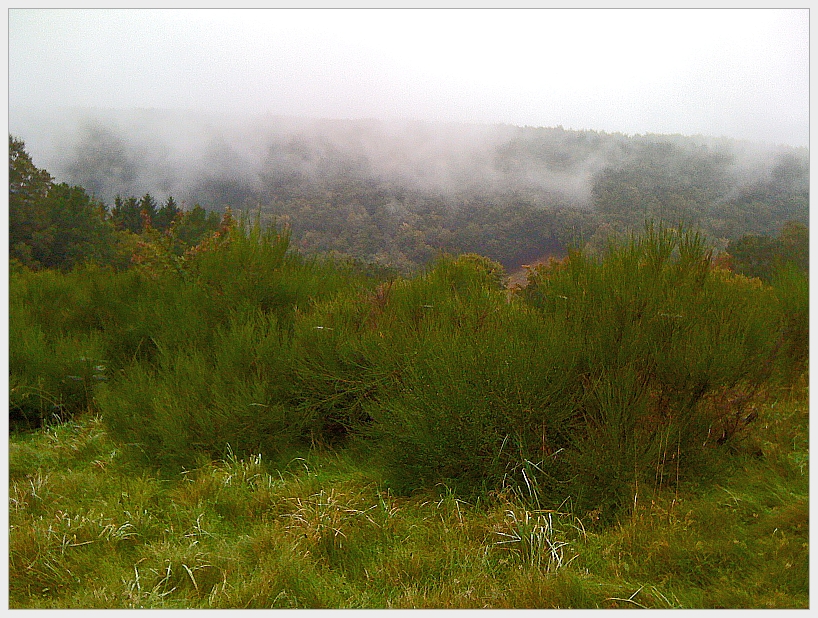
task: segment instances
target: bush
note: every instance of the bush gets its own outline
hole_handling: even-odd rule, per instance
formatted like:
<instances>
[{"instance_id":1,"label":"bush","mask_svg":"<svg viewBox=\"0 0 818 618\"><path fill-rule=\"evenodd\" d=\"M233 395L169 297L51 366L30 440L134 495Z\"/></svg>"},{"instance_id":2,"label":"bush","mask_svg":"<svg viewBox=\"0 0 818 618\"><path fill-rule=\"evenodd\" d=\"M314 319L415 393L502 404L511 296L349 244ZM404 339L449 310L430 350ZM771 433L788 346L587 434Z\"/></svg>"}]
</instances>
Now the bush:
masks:
<instances>
[{"instance_id":1,"label":"bush","mask_svg":"<svg viewBox=\"0 0 818 618\"><path fill-rule=\"evenodd\" d=\"M404 360L413 355L417 349L426 345L423 333L436 328L439 320L443 319L456 328L474 329L491 311L489 295L483 294L483 285L491 283L495 297L500 296L500 265L480 257L466 255L459 258L443 257L424 276L411 280L399 279L383 283L375 289L351 289L316 304L313 311L298 320L293 341L294 380L291 401L311 419L313 441L335 443L356 431L367 431L371 420L369 409L373 403L388 400L401 389Z\"/></svg>"},{"instance_id":2,"label":"bush","mask_svg":"<svg viewBox=\"0 0 818 618\"><path fill-rule=\"evenodd\" d=\"M132 363L99 397L104 419L116 439L135 446L148 460L169 468L191 465L199 456L222 456L228 448L236 454L258 453L274 454L302 439L323 440L331 425L333 411L321 402L322 394L310 391L311 376L303 352L313 348L292 342L305 335L302 324L317 303L329 303L339 289L353 294L368 281L351 269L336 268L332 263L307 260L288 253L290 234L243 223L226 231L230 237L188 255L181 278L171 270L152 271L150 293L141 294L133 303L141 317L117 328L116 341L125 342L117 357L133 349Z\"/></svg>"},{"instance_id":3,"label":"bush","mask_svg":"<svg viewBox=\"0 0 818 618\"><path fill-rule=\"evenodd\" d=\"M104 341L98 332L89 329L77 328L77 307L83 307L86 300L85 290L63 274L49 271L38 272L23 271L11 273L9 281L9 402L10 424L15 427L36 427L45 422L66 420L75 414L93 406L94 387L110 373L105 358Z\"/></svg>"},{"instance_id":4,"label":"bush","mask_svg":"<svg viewBox=\"0 0 818 618\"><path fill-rule=\"evenodd\" d=\"M695 233L647 227L644 236L610 248L601 260L575 253L565 262L534 271L520 301L509 301L485 267L472 259L443 259L421 278L395 284L382 318L387 340L399 338L403 351L391 389L385 389L364 407L375 422L369 432L380 446L394 488L405 491L441 482L467 493L481 493L511 483L529 483L533 474L541 490L555 505L570 497L577 508L613 511L632 500L638 486L655 486L683 477L718 442L712 434L723 421L718 410L705 404L707 394L743 387L751 390L767 378L775 341L775 303L769 289L729 274L714 274L702 239Z\"/></svg>"},{"instance_id":5,"label":"bush","mask_svg":"<svg viewBox=\"0 0 818 618\"><path fill-rule=\"evenodd\" d=\"M367 401L376 396L388 379L390 362L389 353L384 347L385 341L369 334L371 305L369 295L363 292L347 291L317 305L310 314L301 316L294 328L292 366L293 379L289 397L290 404L309 419L309 433L312 444L338 444L370 420L364 408Z\"/></svg>"},{"instance_id":6,"label":"bush","mask_svg":"<svg viewBox=\"0 0 818 618\"><path fill-rule=\"evenodd\" d=\"M98 382L106 379L107 369L101 353L102 347L100 339L96 334L87 335L47 337L41 326L16 320L14 328L10 329L9 350L9 400L10 426L21 428L35 428L46 422L61 422L93 406L93 392Z\"/></svg>"},{"instance_id":7,"label":"bush","mask_svg":"<svg viewBox=\"0 0 818 618\"><path fill-rule=\"evenodd\" d=\"M520 467L527 458L541 460L567 444L567 431L575 404L570 398L576 391L565 384L572 379L570 349L562 344L560 329L544 324L538 315L517 302L509 304L507 294L500 284L497 265L471 256L443 257L420 278L396 281L374 307L367 336L379 341L382 354L374 364L380 367L381 388L363 407L373 424L362 431L376 443L386 464L392 488L404 492L442 482L464 494L478 494L501 485L506 478L520 480Z\"/></svg>"},{"instance_id":8,"label":"bush","mask_svg":"<svg viewBox=\"0 0 818 618\"><path fill-rule=\"evenodd\" d=\"M809 354L809 283L807 274L792 263L785 263L776 268L772 283L776 298L780 304L781 325L780 356L779 367L782 379L787 383L791 383L807 369Z\"/></svg>"},{"instance_id":9,"label":"bush","mask_svg":"<svg viewBox=\"0 0 818 618\"><path fill-rule=\"evenodd\" d=\"M719 421L703 403L706 395L720 389L731 389L743 385L751 391L768 377L776 333L774 298L764 286L728 273L714 273L710 265L710 254L697 233L647 227L644 235L619 246L611 246L602 259L594 260L575 253L565 264L535 271L523 296L548 319L561 318L581 359L585 396L581 411L583 424L566 456L573 474L574 498L588 507L618 506L632 499L638 485L654 487L691 469L691 464L702 459L703 451L716 441L708 438Z\"/></svg>"},{"instance_id":10,"label":"bush","mask_svg":"<svg viewBox=\"0 0 818 618\"><path fill-rule=\"evenodd\" d=\"M502 286L502 266L479 256L441 257L419 277L378 282L352 266L304 259L289 252L289 232L262 228L257 223L232 226L169 267L161 259L124 273L90 267L67 274L15 270L10 277L10 346L11 410L21 419L59 418L97 404L112 436L148 462L172 469L194 465L198 458L259 453L274 456L296 443L337 446L352 436L368 437L383 460L390 485L401 493L442 483L463 494L480 495L511 485L556 507L569 497L576 508L613 514L640 492L682 479L716 460L710 455L745 425L742 405L778 368L785 377L803 371L808 357L808 284L802 273L781 268L774 288L712 266L710 253L697 233L647 227L644 234L594 257L577 252L531 271L527 288L514 295Z\"/></svg>"},{"instance_id":11,"label":"bush","mask_svg":"<svg viewBox=\"0 0 818 618\"><path fill-rule=\"evenodd\" d=\"M127 372L100 391L98 397L104 420L112 435L149 463L168 469L193 466L198 457L223 457L226 452L275 454L302 434L301 420L282 404L287 383L288 347L280 333L274 316L257 313L235 313L228 324L217 329L210 350L192 346L158 354L160 362L154 367L140 361L130 366Z\"/></svg>"},{"instance_id":12,"label":"bush","mask_svg":"<svg viewBox=\"0 0 818 618\"><path fill-rule=\"evenodd\" d=\"M522 308L515 308L472 331L447 325L425 332L418 340L400 373L399 393L368 408L375 422L371 432L381 449L388 467L391 486L401 492L442 483L464 495L479 495L507 484L523 483L521 475L527 461L538 463L552 481L562 479L560 451L569 445L577 404L575 397L581 394L573 369L574 359L558 328L551 329ZM551 485L547 489L560 494L560 487Z\"/></svg>"}]
</instances>

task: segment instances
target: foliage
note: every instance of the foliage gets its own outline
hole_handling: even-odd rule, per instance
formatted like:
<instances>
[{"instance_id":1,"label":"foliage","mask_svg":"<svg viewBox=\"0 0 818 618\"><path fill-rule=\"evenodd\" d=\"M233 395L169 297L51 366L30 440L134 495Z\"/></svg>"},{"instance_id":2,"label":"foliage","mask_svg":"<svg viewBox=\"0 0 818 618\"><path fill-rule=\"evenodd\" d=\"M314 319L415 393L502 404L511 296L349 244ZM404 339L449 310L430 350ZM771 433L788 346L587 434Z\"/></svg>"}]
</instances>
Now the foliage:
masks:
<instances>
[{"instance_id":1,"label":"foliage","mask_svg":"<svg viewBox=\"0 0 818 618\"><path fill-rule=\"evenodd\" d=\"M117 195L114 200L114 205L111 211L111 219L113 223L118 230L127 231L136 234L140 233L143 228L143 219L141 215L139 202L136 197L131 196L123 200L121 196Z\"/></svg>"},{"instance_id":2,"label":"foliage","mask_svg":"<svg viewBox=\"0 0 818 618\"><path fill-rule=\"evenodd\" d=\"M664 224L681 220L700 224L709 205L717 201L728 192L729 170L730 159L726 155L704 149L688 149L668 141L637 141L629 145L627 154L620 164L607 167L596 177L593 188L594 204L597 210L609 219L634 228L646 220L656 220Z\"/></svg>"},{"instance_id":3,"label":"foliage","mask_svg":"<svg viewBox=\"0 0 818 618\"><path fill-rule=\"evenodd\" d=\"M644 235L620 246L612 246L604 257L596 261L575 253L565 263L535 270L523 295L549 319L560 319L566 337L579 353L578 369L583 381L583 401L577 412L583 420L566 454L576 484L572 498L604 510L634 498L640 485L655 486L686 473L690 466L707 453L713 432L722 421L703 405L707 394L717 389L757 388L770 375L775 331L771 292L711 274L710 257L697 233L648 227Z\"/></svg>"},{"instance_id":4,"label":"foliage","mask_svg":"<svg viewBox=\"0 0 818 618\"><path fill-rule=\"evenodd\" d=\"M806 608L809 604L809 532L808 399L805 381L762 402L746 443L721 469L716 484L685 483L661 492L613 525L601 527L572 513L568 504L557 510L536 506L529 495L505 491L479 501L465 501L442 487L401 498L384 489L378 464L359 453L322 451L297 452L280 461L230 454L163 479L131 463L97 417L85 416L35 433L11 435L9 450L9 607L14 608L416 608Z\"/></svg>"},{"instance_id":5,"label":"foliage","mask_svg":"<svg viewBox=\"0 0 818 618\"><path fill-rule=\"evenodd\" d=\"M807 369L809 357L809 281L804 272L791 262L787 262L778 267L774 275L773 286L780 305L781 333L779 341L781 350L779 362L786 382L790 382Z\"/></svg>"},{"instance_id":6,"label":"foliage","mask_svg":"<svg viewBox=\"0 0 818 618\"><path fill-rule=\"evenodd\" d=\"M382 161L369 161L359 147L348 148L327 136L274 138L256 179L248 172L235 179L208 176L184 189L193 208L181 211L171 197L162 206L150 193L140 197L115 195L108 220L119 230L130 233L119 237L116 244L133 243L129 235L145 233L143 211L153 228L165 233L175 220L174 251L179 256L218 228L221 210L231 205L238 209L261 208L263 219L276 218L292 229L294 244L304 253L355 259L397 269L404 274L416 273L442 253L478 253L501 263L509 272L548 256L564 257L570 248L583 247L600 230L622 234L638 230L647 217L665 224L695 224L720 251L748 234L767 235L782 233L787 225L808 225L808 152L804 149L764 149L737 142L677 136L632 136L555 128L514 129L468 155L447 151L443 159L418 164L418 168L378 173ZM135 178L151 165L150 157L103 128L91 128L68 176L96 195L136 188ZM12 248L21 264L35 265L28 256L30 228L44 217L41 208L18 207L12 208ZM162 182L166 162L155 161L149 176ZM128 266L114 257L117 268Z\"/></svg>"},{"instance_id":7,"label":"foliage","mask_svg":"<svg viewBox=\"0 0 818 618\"><path fill-rule=\"evenodd\" d=\"M172 196L169 196L165 203L161 206L151 220L154 228L161 231L167 230L181 216L183 212L178 206Z\"/></svg>"},{"instance_id":8,"label":"foliage","mask_svg":"<svg viewBox=\"0 0 818 618\"><path fill-rule=\"evenodd\" d=\"M10 257L29 267L70 269L75 265L86 262L108 263L113 259L115 238L113 230L106 220L104 207L89 197L83 188L62 183L54 184L49 174L34 165L22 141L9 136L9 190L10 224L9 233Z\"/></svg>"},{"instance_id":9,"label":"foliage","mask_svg":"<svg viewBox=\"0 0 818 618\"><path fill-rule=\"evenodd\" d=\"M680 221L696 226L720 249L745 234L776 234L789 220L808 225L808 152L800 148L755 152L751 145L720 140L651 135L630 137L586 131L567 131L559 127L518 129L471 155L474 160L461 160L454 153L433 163L440 168L425 170L427 177L413 178L409 169L400 174L374 174L377 163L327 142L326 135L312 140L306 136L271 146L271 156L260 175L260 190L238 180L218 193L234 193L231 203L261 204L264 212L288 220L302 251L349 255L394 266L408 274L431 262L440 253L476 252L500 262L510 271L544 256L565 256L569 248L581 246L601 225L623 233L639 230L645 218L672 225ZM215 195L196 197L214 209L222 205Z\"/></svg>"},{"instance_id":10,"label":"foliage","mask_svg":"<svg viewBox=\"0 0 818 618\"><path fill-rule=\"evenodd\" d=\"M769 283L778 267L790 264L795 268L806 273L809 268L809 234L806 226L795 221L790 221L785 224L777 237L772 237L761 235L746 235L728 244L726 249L731 267L738 273L752 277L757 277Z\"/></svg>"},{"instance_id":11,"label":"foliage","mask_svg":"<svg viewBox=\"0 0 818 618\"><path fill-rule=\"evenodd\" d=\"M35 265L36 261L32 254L31 242L42 226L44 216L42 202L52 185L52 177L44 170L38 169L25 149L25 142L9 135L9 244L11 257L16 259L27 265Z\"/></svg>"},{"instance_id":12,"label":"foliage","mask_svg":"<svg viewBox=\"0 0 818 618\"><path fill-rule=\"evenodd\" d=\"M226 220L222 230L183 257L179 273L154 262L146 269L162 295L151 302L144 296L137 302L153 320L141 320L141 330L129 335L132 342L144 342L150 352L141 351L125 373L109 383L98 395L102 413L113 435L137 449L149 461L171 468L191 464L200 454L219 456L229 447L242 454L254 449L272 455L309 433L308 416L287 404L292 401L291 334L298 309L355 281L355 275L315 261L308 261L288 253L289 233L240 222L237 226Z\"/></svg>"},{"instance_id":13,"label":"foliage","mask_svg":"<svg viewBox=\"0 0 818 618\"><path fill-rule=\"evenodd\" d=\"M124 273L91 268L62 275L18 272L10 278L15 330L11 366L17 411L24 409L22 393L45 392L69 414L85 405L98 406L112 435L141 457L170 471L231 450L275 455L298 443L341 446L357 435L375 443L393 490L405 492L443 482L464 495L484 495L502 486L519 487L535 477L548 504L555 505L570 497L577 509L598 510L612 517L644 487L654 489L708 467L713 451L743 431L748 401L775 373L790 381L806 366L806 282L783 276L776 290L710 265L710 253L697 233L647 226L645 233L594 258L578 253L532 270L529 285L515 296L503 287L503 267L481 256L442 257L420 277L382 281L368 279L349 265L302 258L289 250L289 232L225 214L219 231L180 257L173 253L168 234L147 229L139 265ZM57 350L74 345L89 348L75 355L107 368L101 387L82 379L83 390L72 395L65 375L80 375ZM47 418L49 409L37 403L33 417Z\"/></svg>"},{"instance_id":14,"label":"foliage","mask_svg":"<svg viewBox=\"0 0 818 618\"><path fill-rule=\"evenodd\" d=\"M525 473L538 476L544 496L554 505L569 497L578 509L601 510L609 517L634 498L642 483L652 489L696 471L713 447L732 436L736 427L724 428L736 410L716 409L707 398L712 392L748 390L751 395L771 374L776 333L774 298L769 290L710 271L710 255L697 233L648 227L644 235L623 246L614 246L598 261L576 252L567 261L534 270L522 295L528 305L507 301L505 293L468 262L440 262L426 275L391 291L387 307L393 316L385 338L400 337L403 354L394 389L385 389L367 409L374 422L371 431L383 453L393 488L405 491L442 482L468 495L482 494L505 483L522 487Z\"/></svg>"},{"instance_id":15,"label":"foliage","mask_svg":"<svg viewBox=\"0 0 818 618\"><path fill-rule=\"evenodd\" d=\"M266 179L300 209L292 225L267 225L261 208L254 220L195 208L182 213L171 198L160 207L152 196L118 198L110 215L80 187L58 184L34 166L21 141L10 137L11 267L9 276L10 496L10 594L18 606L232 607L405 606L801 606L808 601L806 375L809 354L808 233L799 219L784 223L783 213L801 211L805 173L798 158L781 157L772 173L741 193L733 204L773 204L778 237L742 237L717 261L702 233L647 224L641 236L627 231L639 217L622 209L623 186L630 186L633 208L665 217L708 219L709 204L724 192L721 157L647 143L597 178L597 213L543 206L536 191L436 197L377 185L330 148L322 162L331 181L317 193L308 174ZM573 144L575 156L555 157L550 141L519 140L495 162L506 175L531 152L548 168L574 170L597 145L562 134L547 139ZM506 289L504 269L543 254L566 254L530 267L527 287ZM324 250L336 258L306 257L292 248L293 230L302 224L300 245ZM335 458L331 478L312 473L310 465ZM407 278L384 266L397 261L406 271L428 266ZM381 244L395 241L395 253L384 253ZM346 212L343 225L327 215ZM344 259L349 252L374 261Z\"/></svg>"},{"instance_id":16,"label":"foliage","mask_svg":"<svg viewBox=\"0 0 818 618\"><path fill-rule=\"evenodd\" d=\"M173 230L173 235L178 241L178 245L182 250L196 246L203 240L218 230L221 223L221 218L219 214L215 212L209 212L200 206L196 205L191 209L183 212L177 222ZM173 250L178 253L181 252L178 248Z\"/></svg>"},{"instance_id":17,"label":"foliage","mask_svg":"<svg viewBox=\"0 0 818 618\"><path fill-rule=\"evenodd\" d=\"M466 256L441 260L426 275L391 290L388 313L380 319L391 326L385 333L391 348L402 351L397 386L368 408L374 422L370 431L387 461L391 485L401 492L442 482L469 496L501 486L505 477L517 475L525 457L556 451L564 441L572 406L572 391L565 384L573 378L571 355L559 347L559 328L543 328L535 316L518 303L508 304L506 294L494 278L496 267Z\"/></svg>"},{"instance_id":18,"label":"foliage","mask_svg":"<svg viewBox=\"0 0 818 618\"><path fill-rule=\"evenodd\" d=\"M281 393L286 383L286 348L282 348L274 317L260 315L243 319L235 316L228 325L216 329L208 355L198 348L186 347L170 352L160 353L155 368L143 362L131 364L126 374L96 394L109 431L147 463L173 470L194 465L197 455L221 456L231 448L239 452L263 452L275 454L299 436L300 423L281 406Z\"/></svg>"},{"instance_id":19,"label":"foliage","mask_svg":"<svg viewBox=\"0 0 818 618\"><path fill-rule=\"evenodd\" d=\"M141 198L116 196L110 214L102 203L90 197L82 187L54 183L50 175L34 165L21 140L9 136L10 257L17 264L34 269L45 268L71 269L79 265L94 263L122 270L129 267L136 251L137 263L144 260L145 254L170 253L179 257L218 231L222 223L219 213L208 213L199 205L188 211L181 211L171 196L160 208L149 192Z\"/></svg>"}]
</instances>

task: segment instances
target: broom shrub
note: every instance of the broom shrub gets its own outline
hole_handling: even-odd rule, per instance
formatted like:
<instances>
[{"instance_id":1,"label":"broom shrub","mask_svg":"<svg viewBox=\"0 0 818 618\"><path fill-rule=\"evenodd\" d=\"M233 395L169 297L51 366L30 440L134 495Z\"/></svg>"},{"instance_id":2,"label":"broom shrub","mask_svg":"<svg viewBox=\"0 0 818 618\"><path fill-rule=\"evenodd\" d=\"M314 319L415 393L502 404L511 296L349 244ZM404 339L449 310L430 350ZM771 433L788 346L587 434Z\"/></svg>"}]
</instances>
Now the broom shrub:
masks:
<instances>
[{"instance_id":1,"label":"broom shrub","mask_svg":"<svg viewBox=\"0 0 818 618\"><path fill-rule=\"evenodd\" d=\"M354 291L368 282L352 268L335 267L331 262L304 259L289 252L289 232L242 222L226 231L218 246L192 254L180 278L173 270L154 275L161 299L147 295L140 302L148 319L139 322L141 339L152 342L152 358L133 357L136 363L98 394L104 420L113 434L146 460L168 469L191 466L200 457L222 456L229 451L239 455L262 453L273 456L289 446L329 430L331 414L306 387L304 344L294 345L294 332L302 336L304 315L310 315L314 306L344 290ZM178 331L165 326L182 323ZM198 333L184 337L192 329Z\"/></svg>"},{"instance_id":2,"label":"broom shrub","mask_svg":"<svg viewBox=\"0 0 818 618\"><path fill-rule=\"evenodd\" d=\"M773 275L772 286L776 297L780 305L780 327L781 333L780 344L781 348L778 365L780 379L785 383L790 384L807 369L809 353L809 284L807 274L791 262L777 265Z\"/></svg>"},{"instance_id":3,"label":"broom shrub","mask_svg":"<svg viewBox=\"0 0 818 618\"><path fill-rule=\"evenodd\" d=\"M68 273L13 271L10 276L10 366L12 414L22 419L62 418L88 407L98 408L111 435L145 463L169 469L188 468L204 458L264 453L267 460L295 445L338 446L353 438L373 446L392 489L404 493L441 484L460 494L479 496L509 488L554 509L568 500L578 512L594 511L608 516L660 486L688 478L719 460L712 453L742 427L740 396L750 397L775 373L792 377L805 368L808 350L807 281L802 274L781 268L773 287L714 267L702 237L695 232L646 226L645 232L594 257L578 252L530 271L528 286L516 294L504 289L502 266L477 255L442 256L416 277L381 279L367 275L352 264L305 258L291 252L289 231L242 221L177 260L151 259L123 273L91 266Z\"/></svg>"},{"instance_id":4,"label":"broom shrub","mask_svg":"<svg viewBox=\"0 0 818 618\"><path fill-rule=\"evenodd\" d=\"M9 289L9 409L11 426L19 428L34 428L45 422L63 421L92 405L92 393L96 384L106 378L108 371L103 339L97 331L76 328L76 305L83 306L83 294L64 275L50 271L37 272L10 272Z\"/></svg>"},{"instance_id":5,"label":"broom shrub","mask_svg":"<svg viewBox=\"0 0 818 618\"><path fill-rule=\"evenodd\" d=\"M563 263L536 269L520 299L509 299L484 264L468 258L442 259L421 277L395 285L390 295L387 339L398 336L404 344L394 386L365 406L374 423L369 433L379 445L394 489L405 492L441 483L460 492L480 494L510 484L537 482L540 493L556 505L569 498L577 508L612 513L638 496L640 486L655 489L672 480L677 482L709 462L708 449L716 447L725 412L707 404L710 395L732 389L756 389L766 378L775 351L776 301L770 289L728 274L713 274L710 254L697 232L647 227L643 235L613 246L598 260L575 252Z\"/></svg>"},{"instance_id":6,"label":"broom shrub","mask_svg":"<svg viewBox=\"0 0 818 618\"><path fill-rule=\"evenodd\" d=\"M585 395L580 411L583 421L566 456L572 473L572 498L578 506L612 511L638 497L639 487L654 488L671 479L678 480L707 460L707 449L715 445L714 431L721 421L705 403L709 393L741 387L753 392L766 378L776 349L775 299L769 289L727 273L713 273L710 253L697 233L686 230L656 229L648 224L643 235L612 247L598 260L575 253L563 264L534 271L522 296L548 320L559 317L571 335L566 339L576 344Z\"/></svg>"},{"instance_id":7,"label":"broom shrub","mask_svg":"<svg viewBox=\"0 0 818 618\"><path fill-rule=\"evenodd\" d=\"M293 442L301 430L299 420L292 410L285 410L282 401L287 382L287 343L281 339L274 315L256 314L235 314L228 324L217 328L211 348L188 347L160 354L158 366L136 363L120 378L100 390L98 397L105 421L112 434L129 446L132 453L146 462L171 470L194 465L199 457L219 457L228 452L274 454Z\"/></svg>"}]
</instances>

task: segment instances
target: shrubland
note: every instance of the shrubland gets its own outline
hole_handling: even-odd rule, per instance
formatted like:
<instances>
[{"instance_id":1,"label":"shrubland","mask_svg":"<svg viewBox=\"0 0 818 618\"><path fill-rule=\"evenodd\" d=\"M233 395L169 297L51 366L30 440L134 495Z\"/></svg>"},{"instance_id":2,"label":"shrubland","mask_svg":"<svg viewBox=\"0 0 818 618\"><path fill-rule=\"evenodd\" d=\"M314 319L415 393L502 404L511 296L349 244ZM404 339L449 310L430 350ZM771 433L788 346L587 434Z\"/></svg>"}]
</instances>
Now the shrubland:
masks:
<instances>
[{"instance_id":1,"label":"shrubland","mask_svg":"<svg viewBox=\"0 0 818 618\"><path fill-rule=\"evenodd\" d=\"M130 607L647 606L657 607L803 606L808 602L806 375L808 355L808 284L802 270L780 265L770 285L717 266L703 238L693 230L646 226L643 232L591 255L579 251L531 269L524 289L505 289L502 265L477 255L442 256L413 278L390 275L349 262L304 257L291 249L288 229L228 217L204 242L179 255L158 235L143 235L135 266L124 271L89 265L66 272L17 268L10 273L10 410L13 428L10 457L10 594L12 606Z\"/></svg>"}]
</instances>

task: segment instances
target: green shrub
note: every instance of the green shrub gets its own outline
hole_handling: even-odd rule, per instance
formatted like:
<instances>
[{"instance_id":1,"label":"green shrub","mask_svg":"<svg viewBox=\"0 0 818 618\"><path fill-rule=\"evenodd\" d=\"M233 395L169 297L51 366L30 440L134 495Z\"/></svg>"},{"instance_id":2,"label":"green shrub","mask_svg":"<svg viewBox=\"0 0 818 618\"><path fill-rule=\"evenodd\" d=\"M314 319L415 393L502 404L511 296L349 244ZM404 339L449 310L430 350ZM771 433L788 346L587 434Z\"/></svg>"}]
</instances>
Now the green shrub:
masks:
<instances>
[{"instance_id":1,"label":"green shrub","mask_svg":"<svg viewBox=\"0 0 818 618\"><path fill-rule=\"evenodd\" d=\"M101 389L98 397L104 420L113 437L130 446L133 453L141 453L145 461L170 469L192 466L200 457L220 457L227 452L275 454L302 434L303 423L294 411L283 407L284 395L288 382L288 344L281 336L274 316L258 313L236 312L228 324L217 329L210 350L192 346L160 353L157 367L138 362L132 364L124 374Z\"/></svg>"},{"instance_id":2,"label":"green shrub","mask_svg":"<svg viewBox=\"0 0 818 618\"><path fill-rule=\"evenodd\" d=\"M337 444L370 420L364 408L366 403L379 393L388 381L393 361L383 339L372 333L374 308L368 293L351 290L319 303L310 314L301 316L294 326L292 364L293 378L288 401L309 420L310 442L320 444Z\"/></svg>"},{"instance_id":3,"label":"green shrub","mask_svg":"<svg viewBox=\"0 0 818 618\"><path fill-rule=\"evenodd\" d=\"M290 233L288 227L280 230L273 226L263 227L258 221L251 223L243 221L230 230L230 239L214 250L203 250L190 257L186 266L186 277L198 288L204 291L211 302L210 310L222 321L235 309L257 309L275 314L280 324L290 326L297 311L307 309L314 300L328 297L347 287L354 287L364 280L351 268L341 268L331 262L305 258L290 250Z\"/></svg>"},{"instance_id":4,"label":"green shrub","mask_svg":"<svg viewBox=\"0 0 818 618\"><path fill-rule=\"evenodd\" d=\"M369 354L383 379L375 396L370 397L363 408L374 423L363 431L377 444L387 466L391 487L404 492L442 482L468 495L499 487L507 477L520 481L520 471L527 458L540 461L565 445L574 405L569 399L576 391L565 384L572 379L570 349L562 344L560 330L544 323L538 315L518 303L509 304L506 291L501 287L496 264L470 256L440 258L423 276L410 280L399 280L375 297L361 345L372 342L370 349L381 351L381 355Z\"/></svg>"},{"instance_id":5,"label":"green shrub","mask_svg":"<svg viewBox=\"0 0 818 618\"><path fill-rule=\"evenodd\" d=\"M767 378L776 336L774 302L770 290L745 279L711 271L710 254L697 233L647 227L644 235L620 246L613 246L597 261L576 253L563 265L533 272L523 297L548 319L562 319L580 358L585 393L582 430L577 432L567 456L574 479L574 497L587 507L618 506L632 499L639 485L655 487L670 478L678 478L705 454L701 445L715 442L711 435L723 419L713 417L713 410L704 405L705 396L720 389L744 387L751 391Z\"/></svg>"},{"instance_id":6,"label":"green shrub","mask_svg":"<svg viewBox=\"0 0 818 618\"><path fill-rule=\"evenodd\" d=\"M781 345L779 367L784 380L790 384L807 368L809 355L809 283L807 274L790 262L777 267L773 277L773 289L780 305L781 325Z\"/></svg>"},{"instance_id":7,"label":"green shrub","mask_svg":"<svg viewBox=\"0 0 818 618\"><path fill-rule=\"evenodd\" d=\"M350 288L316 304L311 312L300 317L296 324L293 342L293 385L291 403L312 420L311 434L314 442L335 443L357 430L366 432L371 420L368 410L374 402L389 401L400 389L403 364L417 349L427 345L424 333L436 330L441 322L458 329L474 329L496 309L490 304L504 297L500 289L501 266L478 256L467 256L442 258L422 276L411 280L400 279L383 283L373 290L366 287Z\"/></svg>"},{"instance_id":8,"label":"green shrub","mask_svg":"<svg viewBox=\"0 0 818 618\"><path fill-rule=\"evenodd\" d=\"M188 346L206 347L211 343L214 332L223 319L214 309L215 303L204 291L170 273L166 273L157 279L151 279L140 273L129 272L115 275L99 292L109 297L114 296L117 300L99 301L106 310L99 318L105 320L101 330L106 333L107 353L113 367L124 370L131 362L140 361L156 363L161 349L168 352Z\"/></svg>"},{"instance_id":9,"label":"green shrub","mask_svg":"<svg viewBox=\"0 0 818 618\"><path fill-rule=\"evenodd\" d=\"M107 368L101 352L102 346L99 337L95 334L79 336L59 336L49 339L38 325L27 324L17 321L10 331L9 346L9 401L10 425L18 427L36 427L44 422L63 421L93 405L93 391L100 381L107 379Z\"/></svg>"},{"instance_id":10,"label":"green shrub","mask_svg":"<svg viewBox=\"0 0 818 618\"><path fill-rule=\"evenodd\" d=\"M16 270L11 274L11 409L22 418L69 414L97 402L112 436L151 463L175 469L227 452L275 454L302 440L314 445L338 445L352 434L369 437L383 458L391 486L403 492L443 483L461 493L481 495L512 484L557 506L570 497L576 508L614 513L641 492L688 476L743 425L742 404L779 366L785 374L801 371L807 361L807 282L801 274L782 270L774 288L711 266L710 253L699 234L647 226L645 233L594 258L580 253L532 271L527 288L513 296L502 286L502 266L479 256L441 257L419 277L379 282L353 266L306 259L290 252L288 230L262 229L258 223L225 228L225 236L188 253L175 269L151 266L120 273L92 267L65 274Z\"/></svg>"},{"instance_id":11,"label":"green shrub","mask_svg":"<svg viewBox=\"0 0 818 618\"><path fill-rule=\"evenodd\" d=\"M69 327L72 308L82 296L82 290L73 290L62 274L45 271L38 273L26 272L14 273L10 276L9 295L9 408L11 425L18 427L35 427L46 421L59 421L67 419L93 405L93 392L96 385L107 377L109 370L104 350L104 341L98 332ZM48 300L49 291L53 293L53 303Z\"/></svg>"},{"instance_id":12,"label":"green shrub","mask_svg":"<svg viewBox=\"0 0 818 618\"><path fill-rule=\"evenodd\" d=\"M308 372L314 348L293 342L304 335L303 322L318 302L328 302L338 290L347 289L352 294L367 281L352 269L336 268L332 263L305 260L289 252L289 232L263 228L257 223L233 227L224 243L189 254L182 278L169 271L157 274L152 294L144 294L135 304L142 317L120 329L132 350L137 342L148 346L150 353L133 354L134 363L99 396L106 422L117 439L136 446L149 460L170 468L190 465L200 456L221 456L228 448L235 453L264 452L271 455L304 438L322 438L332 420L332 411L321 403L321 394L310 391L313 376Z\"/></svg>"},{"instance_id":13,"label":"green shrub","mask_svg":"<svg viewBox=\"0 0 818 618\"><path fill-rule=\"evenodd\" d=\"M573 367L575 361L558 328L550 328L522 309L507 309L504 317L497 317L474 332L447 326L424 333L400 371L400 393L368 408L375 422L371 432L382 450L388 468L391 486L404 492L441 483L467 495L481 494L508 484L523 483L522 473L527 462L535 462L547 475L549 499L560 500L561 450L569 445L580 390Z\"/></svg>"},{"instance_id":14,"label":"green shrub","mask_svg":"<svg viewBox=\"0 0 818 618\"><path fill-rule=\"evenodd\" d=\"M521 301L509 300L485 266L470 258L442 259L421 278L395 283L379 320L387 341L401 341L400 362L392 364L393 380L363 406L374 422L369 432L379 443L394 488L405 491L441 483L467 493L482 493L508 484L537 483L541 493L554 504L571 497L576 508L612 512L632 501L640 486L656 488L693 470L729 432L716 434L732 411L708 405L707 396L739 387L751 391L766 379L775 348L775 303L768 288L711 269L709 252L697 233L648 227L643 236L609 250L600 260L575 253L564 263L534 271Z\"/></svg>"}]
</instances>

